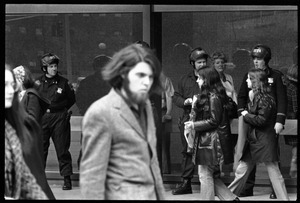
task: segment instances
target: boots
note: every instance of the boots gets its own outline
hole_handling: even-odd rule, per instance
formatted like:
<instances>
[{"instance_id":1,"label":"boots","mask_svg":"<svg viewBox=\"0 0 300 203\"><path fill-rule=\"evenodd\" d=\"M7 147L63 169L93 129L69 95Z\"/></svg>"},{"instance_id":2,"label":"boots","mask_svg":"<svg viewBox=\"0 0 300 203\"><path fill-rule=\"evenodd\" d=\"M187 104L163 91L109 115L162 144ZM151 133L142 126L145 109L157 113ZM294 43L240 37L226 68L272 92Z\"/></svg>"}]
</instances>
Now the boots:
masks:
<instances>
[{"instance_id":1,"label":"boots","mask_svg":"<svg viewBox=\"0 0 300 203\"><path fill-rule=\"evenodd\" d=\"M183 182L184 183L182 183L173 190L172 193L173 195L188 194L192 194L191 179L184 179Z\"/></svg>"},{"instance_id":2,"label":"boots","mask_svg":"<svg viewBox=\"0 0 300 203\"><path fill-rule=\"evenodd\" d=\"M62 190L71 190L72 188L72 184L70 176L64 176L64 184L62 188Z\"/></svg>"}]
</instances>

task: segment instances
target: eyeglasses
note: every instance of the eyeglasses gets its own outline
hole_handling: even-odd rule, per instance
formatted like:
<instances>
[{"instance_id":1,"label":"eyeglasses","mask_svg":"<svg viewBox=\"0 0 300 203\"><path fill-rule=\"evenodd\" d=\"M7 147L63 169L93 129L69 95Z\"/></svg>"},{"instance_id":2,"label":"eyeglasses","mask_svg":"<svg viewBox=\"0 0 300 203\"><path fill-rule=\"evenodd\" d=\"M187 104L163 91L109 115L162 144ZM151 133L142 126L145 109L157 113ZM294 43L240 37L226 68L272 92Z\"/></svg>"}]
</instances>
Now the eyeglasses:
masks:
<instances>
[{"instance_id":1,"label":"eyeglasses","mask_svg":"<svg viewBox=\"0 0 300 203\"><path fill-rule=\"evenodd\" d=\"M17 83L13 82L5 82L5 88L7 88L12 87L15 92L18 91L18 87Z\"/></svg>"}]
</instances>

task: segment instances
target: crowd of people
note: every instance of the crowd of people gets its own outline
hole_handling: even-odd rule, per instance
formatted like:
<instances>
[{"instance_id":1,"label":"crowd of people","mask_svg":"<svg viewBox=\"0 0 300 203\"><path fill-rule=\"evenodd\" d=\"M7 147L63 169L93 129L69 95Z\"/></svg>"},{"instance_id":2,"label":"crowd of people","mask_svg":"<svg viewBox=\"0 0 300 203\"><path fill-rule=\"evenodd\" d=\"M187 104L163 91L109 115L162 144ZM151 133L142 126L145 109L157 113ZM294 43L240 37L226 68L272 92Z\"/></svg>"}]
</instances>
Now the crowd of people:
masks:
<instances>
[{"instance_id":1,"label":"crowd of people","mask_svg":"<svg viewBox=\"0 0 300 203\"><path fill-rule=\"evenodd\" d=\"M174 88L171 79L163 73L161 65L154 50L145 41L138 41L121 49L112 56L100 55L94 58L94 74L82 80L76 92L68 80L60 75L58 69L60 59L56 54L48 53L41 57L41 65L42 75L35 79L27 66L21 65L15 68L5 63L5 199L55 199L47 181L45 171L51 137L56 151L60 174L64 179L62 190L72 190L71 174L73 174L72 157L69 150L71 141L70 117L72 113L70 109L72 105L77 104L83 117L82 126L80 155L77 161L80 175L80 189L84 199L121 200L165 200L165 191L161 173L171 173L170 152L170 134L172 130L172 104L183 110L178 122L182 146L181 183L174 188L172 195L193 194L191 182L196 166L198 171L200 186L199 200L215 200L215 195L221 200L240 201L239 197L252 196L255 183L256 164L262 163L266 166L272 190L270 199L289 200L280 165L279 135L283 131L286 118L298 119L297 92L297 73L298 67L297 54L286 75L268 65L272 57L271 50L267 45L257 44L251 51L253 66L244 77L240 87L235 87L233 77L226 73L227 59L223 52L217 51L210 56L202 47L193 48L188 56L191 68L178 82L178 87ZM297 176L297 139L291 138L285 140L287 144L292 146L291 177ZM222 182L221 172L229 165L234 172L234 179L228 187ZM233 118L238 118L238 136L233 136L230 127ZM158 118L158 111L153 101L155 95L162 99L161 104L162 117ZM162 130L161 137L157 136L158 130Z\"/></svg>"}]
</instances>

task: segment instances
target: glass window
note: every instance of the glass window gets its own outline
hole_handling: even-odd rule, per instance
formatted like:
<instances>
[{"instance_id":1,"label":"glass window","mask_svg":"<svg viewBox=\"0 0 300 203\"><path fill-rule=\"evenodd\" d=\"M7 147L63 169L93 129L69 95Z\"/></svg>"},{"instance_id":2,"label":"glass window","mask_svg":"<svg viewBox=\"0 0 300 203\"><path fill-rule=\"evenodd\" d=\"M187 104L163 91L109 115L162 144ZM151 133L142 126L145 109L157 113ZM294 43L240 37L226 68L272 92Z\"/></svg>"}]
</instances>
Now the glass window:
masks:
<instances>
[{"instance_id":1,"label":"glass window","mask_svg":"<svg viewBox=\"0 0 300 203\"><path fill-rule=\"evenodd\" d=\"M192 69L188 57L190 52L193 48L200 47L207 51L210 55L215 51L223 51L227 57L228 61L234 64L235 68L229 67L224 71L233 77L235 89L238 93L243 77L253 65L252 59L249 54L251 49L258 43L266 44L271 48L272 54L272 58L269 63L270 67L285 72L287 67L293 63L292 54L298 43L298 14L297 10L284 10L222 11L215 11L211 9L208 11L203 10L197 11L163 11L161 8L162 24L162 66L166 75L170 77L176 90L181 76ZM180 155L181 143L180 136L172 136L170 147L171 155L172 171L180 167ZM172 115L172 133L179 133L177 122L179 117L182 115L182 110L173 104Z\"/></svg>"},{"instance_id":2,"label":"glass window","mask_svg":"<svg viewBox=\"0 0 300 203\"><path fill-rule=\"evenodd\" d=\"M181 75L187 72L191 67L189 63L188 56L192 48L201 47L210 54L216 51L223 51L227 57L228 61L235 63L235 68L228 68L227 73L231 74L234 80L236 90L238 91L243 76L252 65L252 61L249 56L249 52L256 44L260 43L268 45L271 49L272 53L272 58L269 64L271 68L279 69L284 72L286 67L292 63L292 53L298 42L297 11L244 11L214 12L190 12L162 13L162 62L165 73L171 77L175 86Z\"/></svg>"},{"instance_id":3,"label":"glass window","mask_svg":"<svg viewBox=\"0 0 300 203\"><path fill-rule=\"evenodd\" d=\"M136 12L116 13L110 12L108 13L76 13L70 14L66 13L46 14L6 14L6 25L5 29L6 33L5 60L16 66L21 64L28 66L36 77L42 74L40 67L40 59L42 55L49 52L53 52L60 58L59 67L59 72L71 82L76 87L77 81L93 73L94 71L92 66L94 57L101 54L112 56L116 51L133 42L143 39L143 16L142 12ZM74 104L73 115L79 115L75 105Z\"/></svg>"}]
</instances>

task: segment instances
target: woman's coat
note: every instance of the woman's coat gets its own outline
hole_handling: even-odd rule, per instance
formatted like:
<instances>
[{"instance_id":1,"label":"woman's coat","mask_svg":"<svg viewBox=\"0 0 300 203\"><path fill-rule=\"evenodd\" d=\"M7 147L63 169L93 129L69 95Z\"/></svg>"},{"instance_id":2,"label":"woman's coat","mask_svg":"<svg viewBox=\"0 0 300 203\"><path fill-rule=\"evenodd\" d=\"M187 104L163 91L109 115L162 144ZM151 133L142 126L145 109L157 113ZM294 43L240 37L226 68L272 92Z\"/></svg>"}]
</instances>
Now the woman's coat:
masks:
<instances>
[{"instance_id":1,"label":"woman's coat","mask_svg":"<svg viewBox=\"0 0 300 203\"><path fill-rule=\"evenodd\" d=\"M249 113L244 116L244 121L249 124L249 130L248 128L247 138L244 149L244 153L241 160L248 161L252 159L255 162L263 163L261 162L279 161L278 146L277 136L274 128L276 121L276 103L272 97L259 94L254 99L252 104L251 101L248 105L248 111Z\"/></svg>"},{"instance_id":2,"label":"woman's coat","mask_svg":"<svg viewBox=\"0 0 300 203\"><path fill-rule=\"evenodd\" d=\"M193 159L196 165L215 165L220 164L220 160L218 160L219 155L216 153L219 153L218 142L221 148L225 164L233 163L234 159L233 157L234 151L233 143L234 139L231 133L230 125L228 116L227 111L224 107L224 103L222 102L220 97L213 93L211 93L207 102L208 103L204 105L203 110L197 113L198 115L194 124L194 128L196 131L196 135L194 148Z\"/></svg>"}]
</instances>

